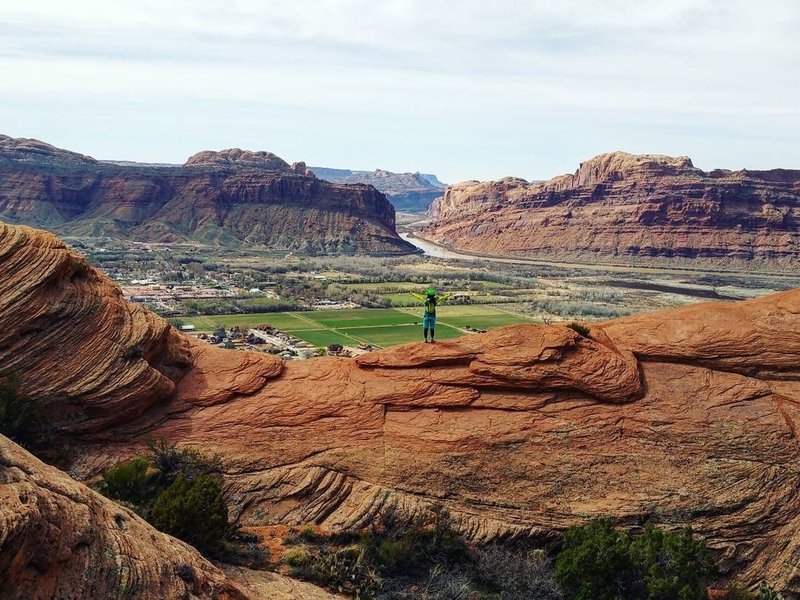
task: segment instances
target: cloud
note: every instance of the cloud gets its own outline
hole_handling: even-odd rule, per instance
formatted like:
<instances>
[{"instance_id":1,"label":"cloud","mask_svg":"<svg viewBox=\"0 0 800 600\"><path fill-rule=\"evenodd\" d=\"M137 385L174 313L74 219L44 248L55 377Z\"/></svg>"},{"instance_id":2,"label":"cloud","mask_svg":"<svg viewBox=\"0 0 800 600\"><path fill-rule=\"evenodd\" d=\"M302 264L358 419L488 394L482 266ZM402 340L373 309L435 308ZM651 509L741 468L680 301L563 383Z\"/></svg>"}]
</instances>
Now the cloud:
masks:
<instances>
[{"instance_id":1,"label":"cloud","mask_svg":"<svg viewBox=\"0 0 800 600\"><path fill-rule=\"evenodd\" d=\"M734 147L751 166L779 157L797 164L800 156L785 140L800 133L799 83L800 61L800 5L788 0L729 0L612 0L512 1L356 0L232 1L118 2L40 0L6 5L0 19L0 123L16 124L16 135L34 135L97 155L102 151L144 160L182 160L200 140L215 148L251 142L262 148L336 166L438 171L449 179L514 175L543 177L573 168L577 152L598 152L629 145L651 151L704 152L696 161L726 167ZM113 141L99 137L82 107L118 131ZM120 124L119 113L146 124L133 130ZM55 126L52 114L70 117ZM714 150L722 134L728 142ZM168 140L148 148L154 138ZM743 144L730 144L731 134Z\"/></svg>"}]
</instances>

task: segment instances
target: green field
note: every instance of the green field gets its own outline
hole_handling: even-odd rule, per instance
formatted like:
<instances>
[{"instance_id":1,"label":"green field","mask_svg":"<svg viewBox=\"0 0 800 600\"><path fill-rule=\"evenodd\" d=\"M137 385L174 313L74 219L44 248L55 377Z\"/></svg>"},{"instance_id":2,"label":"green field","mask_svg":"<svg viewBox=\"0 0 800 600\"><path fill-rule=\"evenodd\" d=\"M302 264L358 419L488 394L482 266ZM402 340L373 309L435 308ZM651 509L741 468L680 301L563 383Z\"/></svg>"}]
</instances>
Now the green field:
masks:
<instances>
[{"instance_id":1,"label":"green field","mask_svg":"<svg viewBox=\"0 0 800 600\"><path fill-rule=\"evenodd\" d=\"M382 347L422 340L422 307L397 309L359 309L311 311L287 313L268 313L204 316L179 318L183 323L195 325L198 330L210 331L221 325L229 328L235 325L255 327L260 324L269 324L317 346L326 346L332 344L353 345L362 342ZM489 329L515 323L536 322L531 318L510 313L494 307L481 305L448 306L444 305L437 308L436 338L441 340L450 339L466 334L465 327Z\"/></svg>"}]
</instances>

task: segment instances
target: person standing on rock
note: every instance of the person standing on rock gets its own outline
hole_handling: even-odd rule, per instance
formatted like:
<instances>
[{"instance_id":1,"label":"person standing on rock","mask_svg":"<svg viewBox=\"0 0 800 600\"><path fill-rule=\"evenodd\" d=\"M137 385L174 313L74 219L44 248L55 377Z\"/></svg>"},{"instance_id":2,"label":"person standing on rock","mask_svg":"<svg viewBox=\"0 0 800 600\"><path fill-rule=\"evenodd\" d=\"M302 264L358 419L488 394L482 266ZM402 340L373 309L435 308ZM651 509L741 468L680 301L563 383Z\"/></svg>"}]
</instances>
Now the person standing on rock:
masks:
<instances>
[{"instance_id":1,"label":"person standing on rock","mask_svg":"<svg viewBox=\"0 0 800 600\"><path fill-rule=\"evenodd\" d=\"M450 296L450 294L437 295L436 289L430 288L423 295L412 292L408 292L414 297L424 303L423 323L424 343L428 343L428 333L430 332L431 343L435 343L435 335L436 307L438 303L446 301Z\"/></svg>"}]
</instances>

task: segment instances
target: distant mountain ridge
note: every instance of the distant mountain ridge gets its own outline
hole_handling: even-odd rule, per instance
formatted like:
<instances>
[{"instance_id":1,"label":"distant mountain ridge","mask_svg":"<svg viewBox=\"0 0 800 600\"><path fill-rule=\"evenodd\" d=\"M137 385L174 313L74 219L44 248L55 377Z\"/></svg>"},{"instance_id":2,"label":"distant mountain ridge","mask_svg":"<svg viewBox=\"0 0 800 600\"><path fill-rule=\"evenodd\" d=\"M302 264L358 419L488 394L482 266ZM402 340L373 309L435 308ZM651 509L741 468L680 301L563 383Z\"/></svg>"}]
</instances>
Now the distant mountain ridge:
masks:
<instances>
[{"instance_id":1,"label":"distant mountain ridge","mask_svg":"<svg viewBox=\"0 0 800 600\"><path fill-rule=\"evenodd\" d=\"M317 178L302 162L290 164L272 153L234 149L198 152L180 166L101 161L38 141L0 136L0 220L43 227L64 235L122 237L140 241L163 242L192 241L229 246L255 246L314 252L356 252L390 254L413 252L415 248L400 238L395 229L395 210L383 194L370 185L337 185Z\"/></svg>"},{"instance_id":2,"label":"distant mountain ridge","mask_svg":"<svg viewBox=\"0 0 800 600\"><path fill-rule=\"evenodd\" d=\"M433 200L441 196L446 186L434 174L408 173L396 173L380 169L373 171L356 171L345 169L336 169L321 167L310 167L316 176L331 182L350 184L369 184L384 193L397 210L415 212L426 212Z\"/></svg>"},{"instance_id":3,"label":"distant mountain ridge","mask_svg":"<svg viewBox=\"0 0 800 600\"><path fill-rule=\"evenodd\" d=\"M635 259L700 259L711 262L752 261L784 267L796 266L800 256L800 170L777 169L766 171L747 170L733 171L719 169L707 172L695 167L689 158L612 152L584 161L573 175L563 175L538 184L514 177L489 182L468 181L449 186L441 199L431 206L432 223L424 230L423 236L461 249L491 254L596 260Z\"/></svg>"}]
</instances>

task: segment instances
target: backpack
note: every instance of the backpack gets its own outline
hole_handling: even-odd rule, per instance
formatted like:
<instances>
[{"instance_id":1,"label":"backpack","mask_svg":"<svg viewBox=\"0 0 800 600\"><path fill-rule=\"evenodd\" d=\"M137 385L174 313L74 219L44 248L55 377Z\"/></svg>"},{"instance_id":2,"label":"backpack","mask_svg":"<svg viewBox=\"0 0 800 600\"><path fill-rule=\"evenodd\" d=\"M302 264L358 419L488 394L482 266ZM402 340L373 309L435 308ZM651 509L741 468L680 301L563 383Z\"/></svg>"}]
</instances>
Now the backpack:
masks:
<instances>
[{"instance_id":1,"label":"backpack","mask_svg":"<svg viewBox=\"0 0 800 600\"><path fill-rule=\"evenodd\" d=\"M426 299L425 305L425 315L435 315L436 311L436 305L437 301L436 297L430 297Z\"/></svg>"}]
</instances>

